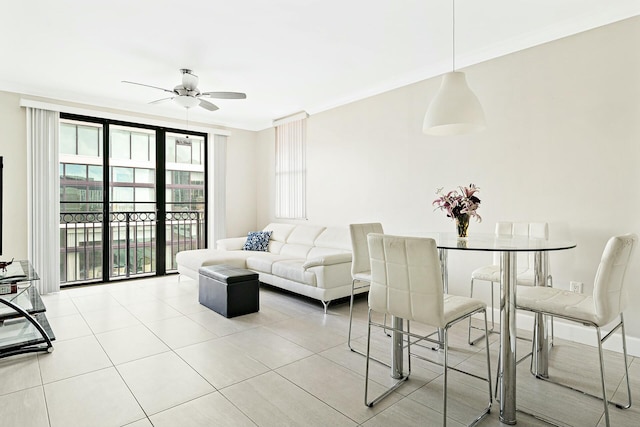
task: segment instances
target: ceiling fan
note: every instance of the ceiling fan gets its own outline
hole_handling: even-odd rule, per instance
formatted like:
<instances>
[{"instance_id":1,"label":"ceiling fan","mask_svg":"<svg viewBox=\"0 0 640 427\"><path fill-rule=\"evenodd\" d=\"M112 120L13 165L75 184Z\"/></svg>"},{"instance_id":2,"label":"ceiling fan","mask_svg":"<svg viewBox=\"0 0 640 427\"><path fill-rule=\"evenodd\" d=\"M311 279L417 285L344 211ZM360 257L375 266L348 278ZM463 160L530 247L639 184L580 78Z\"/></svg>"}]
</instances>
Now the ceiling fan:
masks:
<instances>
[{"instance_id":1,"label":"ceiling fan","mask_svg":"<svg viewBox=\"0 0 640 427\"><path fill-rule=\"evenodd\" d=\"M174 87L172 90L150 85L128 81L121 81L124 83L133 84L161 90L172 94L172 96L150 102L150 104L156 104L170 100L174 100L177 104L188 109L198 106L210 111L216 111L220 107L202 98L233 99L246 99L246 94L238 92L201 92L197 87L199 79L190 69L180 69L182 76L182 83Z\"/></svg>"}]
</instances>

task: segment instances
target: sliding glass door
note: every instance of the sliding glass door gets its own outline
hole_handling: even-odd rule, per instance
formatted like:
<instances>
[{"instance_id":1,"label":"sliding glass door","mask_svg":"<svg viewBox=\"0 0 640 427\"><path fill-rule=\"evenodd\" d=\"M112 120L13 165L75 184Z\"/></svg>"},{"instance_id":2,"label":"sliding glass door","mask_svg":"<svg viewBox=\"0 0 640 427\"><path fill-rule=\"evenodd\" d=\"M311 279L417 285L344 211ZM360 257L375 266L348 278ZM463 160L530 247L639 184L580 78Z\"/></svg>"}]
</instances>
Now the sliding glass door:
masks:
<instances>
[{"instance_id":1,"label":"sliding glass door","mask_svg":"<svg viewBox=\"0 0 640 427\"><path fill-rule=\"evenodd\" d=\"M114 280L153 275L162 275L176 270L175 256L180 250L206 248L206 136L194 134L187 135L166 129L67 116L61 119L60 147L61 201L60 232L61 240L61 285Z\"/></svg>"},{"instance_id":2,"label":"sliding glass door","mask_svg":"<svg viewBox=\"0 0 640 427\"><path fill-rule=\"evenodd\" d=\"M100 124L61 120L60 127L60 166L60 243L61 247L60 262L60 283L79 283L91 281L103 281L103 262L104 234L102 229L104 213L103 195L104 191L104 169L103 128Z\"/></svg>"},{"instance_id":3,"label":"sliding glass door","mask_svg":"<svg viewBox=\"0 0 640 427\"><path fill-rule=\"evenodd\" d=\"M166 155L165 159L166 171L165 193L166 221L166 251L167 269L176 271L175 255L179 251L206 247L205 238L206 234L205 223L206 216L205 181L205 151L206 140L193 134L188 138L175 133L166 133Z\"/></svg>"},{"instance_id":4,"label":"sliding glass door","mask_svg":"<svg viewBox=\"0 0 640 427\"><path fill-rule=\"evenodd\" d=\"M108 226L111 254L109 258L110 278L125 278L133 276L155 273L157 268L156 243L157 214L156 193L156 131L149 129L111 125L109 129L109 179L108 183L109 193L109 222Z\"/></svg>"}]
</instances>

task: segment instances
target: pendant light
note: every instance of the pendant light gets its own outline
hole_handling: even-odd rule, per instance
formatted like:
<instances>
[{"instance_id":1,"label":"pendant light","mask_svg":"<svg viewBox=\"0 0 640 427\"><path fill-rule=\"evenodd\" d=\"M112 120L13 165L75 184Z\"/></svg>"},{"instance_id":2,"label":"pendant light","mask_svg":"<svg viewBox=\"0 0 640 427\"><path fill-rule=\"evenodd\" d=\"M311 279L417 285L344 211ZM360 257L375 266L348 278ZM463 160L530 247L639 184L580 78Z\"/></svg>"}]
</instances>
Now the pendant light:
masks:
<instances>
[{"instance_id":1,"label":"pendant light","mask_svg":"<svg viewBox=\"0 0 640 427\"><path fill-rule=\"evenodd\" d=\"M440 136L455 135L477 132L483 130L486 126L484 112L477 97L468 86L464 72L455 71L455 0L452 0L453 6L453 71L445 74L438 92L427 109L423 124L423 133Z\"/></svg>"}]
</instances>

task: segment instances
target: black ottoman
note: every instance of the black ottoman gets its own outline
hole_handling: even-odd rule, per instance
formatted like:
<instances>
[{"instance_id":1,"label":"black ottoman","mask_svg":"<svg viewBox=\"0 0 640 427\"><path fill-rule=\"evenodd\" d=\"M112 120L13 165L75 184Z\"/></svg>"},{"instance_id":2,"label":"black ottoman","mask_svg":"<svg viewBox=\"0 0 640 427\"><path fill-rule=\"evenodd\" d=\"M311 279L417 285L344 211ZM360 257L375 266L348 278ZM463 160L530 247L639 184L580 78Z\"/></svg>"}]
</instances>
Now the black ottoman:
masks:
<instances>
[{"instance_id":1,"label":"black ottoman","mask_svg":"<svg viewBox=\"0 0 640 427\"><path fill-rule=\"evenodd\" d=\"M199 303L228 318L234 317L259 311L259 285L258 274L248 270L222 264L202 267L199 270Z\"/></svg>"}]
</instances>

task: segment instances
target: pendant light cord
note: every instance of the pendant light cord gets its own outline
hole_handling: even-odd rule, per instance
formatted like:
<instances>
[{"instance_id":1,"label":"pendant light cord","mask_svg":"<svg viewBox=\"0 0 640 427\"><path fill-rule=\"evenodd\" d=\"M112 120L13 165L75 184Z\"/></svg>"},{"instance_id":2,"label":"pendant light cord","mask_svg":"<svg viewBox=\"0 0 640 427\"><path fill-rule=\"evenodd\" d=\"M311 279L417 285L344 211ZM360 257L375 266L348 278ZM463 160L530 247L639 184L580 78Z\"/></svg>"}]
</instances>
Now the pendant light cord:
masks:
<instances>
[{"instance_id":1,"label":"pendant light cord","mask_svg":"<svg viewBox=\"0 0 640 427\"><path fill-rule=\"evenodd\" d=\"M453 21L452 29L452 33L453 53L453 58L452 63L453 61L453 67L452 67L454 72L456 71L455 56L456 56L455 47L455 0L452 0L452 23Z\"/></svg>"},{"instance_id":2,"label":"pendant light cord","mask_svg":"<svg viewBox=\"0 0 640 427\"><path fill-rule=\"evenodd\" d=\"M187 108L186 111L186 133L187 133L186 137L188 140L189 126L189 108Z\"/></svg>"}]
</instances>

